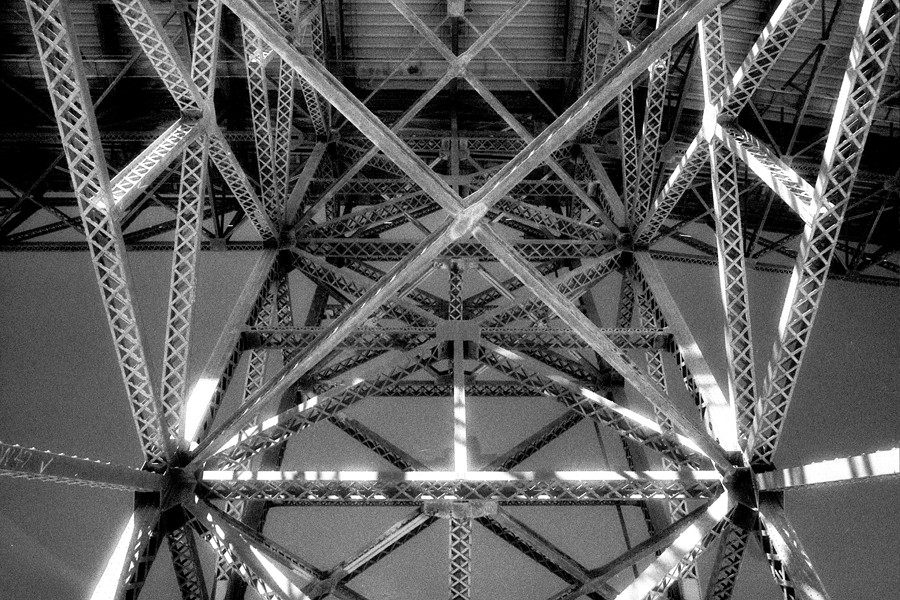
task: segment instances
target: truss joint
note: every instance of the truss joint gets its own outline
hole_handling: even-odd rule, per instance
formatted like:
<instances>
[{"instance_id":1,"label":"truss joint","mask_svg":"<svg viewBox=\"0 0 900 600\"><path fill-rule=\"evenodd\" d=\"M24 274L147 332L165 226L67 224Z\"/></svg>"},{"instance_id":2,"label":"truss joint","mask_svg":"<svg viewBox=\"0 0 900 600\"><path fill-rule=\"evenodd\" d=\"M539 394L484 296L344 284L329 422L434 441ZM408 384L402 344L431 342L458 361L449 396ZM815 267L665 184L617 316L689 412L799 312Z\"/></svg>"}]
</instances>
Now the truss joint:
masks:
<instances>
[{"instance_id":1,"label":"truss joint","mask_svg":"<svg viewBox=\"0 0 900 600\"><path fill-rule=\"evenodd\" d=\"M198 482L196 475L186 471L180 467L170 466L163 475L163 484L159 503L162 511L166 511L187 502L191 501L195 495Z\"/></svg>"},{"instance_id":2,"label":"truss joint","mask_svg":"<svg viewBox=\"0 0 900 600\"><path fill-rule=\"evenodd\" d=\"M494 515L497 515L499 505L495 500L473 500L465 501L443 500L426 500L423 505L423 513L439 518L476 519Z\"/></svg>"}]
</instances>

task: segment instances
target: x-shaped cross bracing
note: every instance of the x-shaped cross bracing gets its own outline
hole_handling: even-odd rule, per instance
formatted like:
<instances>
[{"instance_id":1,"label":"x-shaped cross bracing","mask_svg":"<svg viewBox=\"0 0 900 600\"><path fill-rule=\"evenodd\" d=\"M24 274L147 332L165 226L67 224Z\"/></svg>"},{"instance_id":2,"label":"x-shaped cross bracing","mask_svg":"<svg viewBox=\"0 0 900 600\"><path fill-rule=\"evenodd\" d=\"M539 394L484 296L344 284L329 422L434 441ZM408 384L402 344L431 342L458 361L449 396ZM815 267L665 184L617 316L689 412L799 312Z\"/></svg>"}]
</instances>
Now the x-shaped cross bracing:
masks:
<instances>
[{"instance_id":1,"label":"x-shaped cross bracing","mask_svg":"<svg viewBox=\"0 0 900 600\"><path fill-rule=\"evenodd\" d=\"M185 116L111 182L108 177L66 9L58 3L27 0L94 258L142 442L151 463L199 469L232 434L242 434L265 401L291 393L292 386L333 352L390 298L409 291L450 243L470 235L481 243L591 348L633 385L725 475L736 476L731 452L734 419L711 417L711 435L694 424L567 295L521 256L483 217L535 168L547 163L614 234L628 224L616 222L590 201L551 156L701 20L722 2L718 0L688 0L549 126L533 139L465 67L529 2L517 2L463 54L456 56L399 0L391 3L449 61L447 72L395 127L401 127L453 78L464 77L528 144L471 196L461 197L318 62L302 54L281 25L247 0L224 0L247 28L301 78L338 109L449 216L374 286L362 293L344 313L246 399L240 410L192 450L186 446L196 435L186 432L185 371L200 210L207 150L264 239L275 240L291 218L282 164L266 164L275 175L264 182L270 193L259 199L214 122L211 98L221 2L201 0L197 13L197 43L189 76L145 0L115 1ZM719 143L743 159L804 218L808 228L785 313L793 312L782 330L802 337L808 333L846 202L881 80L872 67L885 67L897 30L897 1L867 2L819 182L813 189L757 142L732 124L715 122L723 116L736 116L805 15L811 3L785 1L731 83L722 83L726 71L720 63L707 73L707 115L699 138L639 226L629 226L638 241L651 239L710 144L712 161L721 160ZM171 290L166 370L160 399L151 387L130 296L124 248L116 220L136 194L159 174L178 152L184 153L178 232ZM163 489L163 504L182 514L180 522L166 525L182 589L189 598L205 595L188 526L194 527L266 596L295 597L302 588L271 575L266 561L298 573L306 586L321 586L321 579L280 548L186 497L193 484L176 469L138 484L124 472L96 468L95 480L142 491L148 486ZM734 530L725 494L705 509L702 526L692 529L690 542L679 539L617 598L641 598L660 591L693 566L696 555L722 533ZM777 348L763 397L743 405L744 413L766 421L745 430L745 451L755 457L771 458L802 355L784 348L797 343L793 337ZM255 321L274 276L283 282L283 273L273 272L274 252L267 252L259 262L205 371L214 387L200 394L201 404L219 395L240 350L240 328ZM764 528L789 577L820 590L816 575L803 567L806 558L775 496L763 496L759 506ZM128 587L137 590L159 543L152 540L162 526L157 513L138 502L131 538L137 543ZM724 406L679 314L666 313L685 363L710 411ZM646 256L638 253L639 270L666 312L665 289ZM466 516L453 514L460 545L468 545ZM339 596L353 596L334 572L330 589ZM197 423L202 438L213 418L210 412ZM219 520L232 527L228 536L207 524ZM367 153L343 179L349 180L375 151ZM22 458L9 473L24 473L31 458ZM319 411L329 417L343 406L340 401ZM704 43L707 62L722 48ZM812 293L804 290L804 276L817 286ZM589 583L608 593L595 573ZM177 451L191 453L188 461L176 462ZM178 506L182 504L198 519L198 526ZM463 551L456 566L465 569L468 561ZM309 221L318 203L294 227ZM278 134L284 136L286 120L280 117ZM716 85L725 85L718 98L710 91ZM427 354L434 340L416 349ZM467 582L454 593L466 597ZM718 222L726 218L717 201ZM51 477L66 480L66 469ZM720 248L722 264L730 249ZM299 405L297 415L314 407ZM736 319L728 325L738 335ZM715 26L700 31L715 35Z\"/></svg>"}]
</instances>

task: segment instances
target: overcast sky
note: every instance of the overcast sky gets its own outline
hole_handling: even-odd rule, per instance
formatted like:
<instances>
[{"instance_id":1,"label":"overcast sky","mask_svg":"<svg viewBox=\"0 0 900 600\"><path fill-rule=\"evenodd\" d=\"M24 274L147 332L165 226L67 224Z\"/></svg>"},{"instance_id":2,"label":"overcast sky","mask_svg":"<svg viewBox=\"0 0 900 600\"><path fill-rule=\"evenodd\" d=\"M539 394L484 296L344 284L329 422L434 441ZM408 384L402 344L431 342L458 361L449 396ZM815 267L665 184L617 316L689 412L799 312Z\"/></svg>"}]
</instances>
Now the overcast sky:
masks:
<instances>
[{"instance_id":1,"label":"overcast sky","mask_svg":"<svg viewBox=\"0 0 900 600\"><path fill-rule=\"evenodd\" d=\"M0 431L1 441L136 466L141 457L88 254L0 254ZM885 449L897 444L900 430L897 364L900 305L897 289L829 282L777 458L778 466L794 466L817 460ZM0 478L0 599L68 600L87 597L130 512L130 494L62 485ZM786 507L833 599L892 597L900 585L895 543L900 537L899 487L896 481L787 493ZM409 509L284 509L269 518L278 539L321 567L329 568L406 514ZM417 599L446 597L446 522L440 522L351 584L372 599ZM591 568L625 548L607 507L557 509L520 509L514 513ZM473 539L476 561L474 598L544 598L561 588L560 582L486 532L477 528ZM202 365L255 257L251 254L203 254L192 365ZM661 262L663 272L717 375L722 367L721 320L714 269ZM473 402L471 420L484 452L500 451L508 438L523 437L559 411L549 403ZM130 255L145 340L159 373L170 257L160 252ZM438 435L452 400L421 406L402 402L361 404L353 413L376 428L418 411L436 431L406 431L401 438L410 451L426 453L451 437ZM786 281L785 276L752 273L751 300L758 367L768 358ZM289 454L287 468L320 467L337 451L343 466L376 460L323 425L304 437ZM583 423L532 460L566 468L592 465L601 469L592 429ZM780 598L758 546L751 541L735 599ZM162 550L142 598L177 598L167 551ZM633 542L645 535L638 515L627 515ZM312 289L299 278L292 283L296 297ZM500 427L490 411L505 414Z\"/></svg>"}]
</instances>

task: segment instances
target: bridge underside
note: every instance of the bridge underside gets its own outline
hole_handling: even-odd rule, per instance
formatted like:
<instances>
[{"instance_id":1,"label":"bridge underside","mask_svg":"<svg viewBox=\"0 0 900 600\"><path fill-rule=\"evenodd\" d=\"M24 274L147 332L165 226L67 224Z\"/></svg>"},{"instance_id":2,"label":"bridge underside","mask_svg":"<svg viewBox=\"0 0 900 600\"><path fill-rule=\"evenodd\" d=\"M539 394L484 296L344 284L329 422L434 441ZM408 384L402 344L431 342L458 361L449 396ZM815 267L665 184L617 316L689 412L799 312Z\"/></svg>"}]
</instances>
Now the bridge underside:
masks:
<instances>
[{"instance_id":1,"label":"bridge underside","mask_svg":"<svg viewBox=\"0 0 900 600\"><path fill-rule=\"evenodd\" d=\"M8 109L0 118L0 249L27 263L49 252L80 252L93 265L126 396L144 458L139 470L0 442L0 474L133 492L135 510L96 588L95 597L138 598L165 541L182 598L402 598L441 593L453 600L484 597L729 599L745 555L762 551L783 598L829 598L783 506L791 490L898 477L898 448L785 469L775 459L827 279L843 280L862 298L877 286L898 286L899 0L742 0L294 1L23 0L0 7L0 95ZM148 333L135 305L149 255L171 266L161 334ZM713 339L683 292L700 287L719 328ZM753 343L751 299L779 311ZM205 277L228 288L229 305L203 294Z\"/></svg>"}]
</instances>

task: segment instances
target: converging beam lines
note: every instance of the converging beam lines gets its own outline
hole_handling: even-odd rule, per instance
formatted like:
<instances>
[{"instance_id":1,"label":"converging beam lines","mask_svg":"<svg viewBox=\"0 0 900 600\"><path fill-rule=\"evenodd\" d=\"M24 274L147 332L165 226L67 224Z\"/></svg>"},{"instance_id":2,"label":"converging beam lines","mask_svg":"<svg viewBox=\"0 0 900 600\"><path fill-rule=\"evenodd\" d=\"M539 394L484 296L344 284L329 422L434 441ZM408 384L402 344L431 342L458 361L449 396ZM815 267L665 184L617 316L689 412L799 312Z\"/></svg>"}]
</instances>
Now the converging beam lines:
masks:
<instances>
[{"instance_id":1,"label":"converging beam lines","mask_svg":"<svg viewBox=\"0 0 900 600\"><path fill-rule=\"evenodd\" d=\"M247 175L239 163L223 134L217 125L209 125L210 155L216 168L241 206L244 212L264 241L273 242L278 239L277 229L265 209L265 205L256 193Z\"/></svg>"},{"instance_id":2,"label":"converging beam lines","mask_svg":"<svg viewBox=\"0 0 900 600\"><path fill-rule=\"evenodd\" d=\"M724 93L717 103L717 108L722 115L729 119L735 119L747 104L755 91L799 30L817 3L815 0L782 0L770 17L766 26L738 69L728 83Z\"/></svg>"},{"instance_id":3,"label":"converging beam lines","mask_svg":"<svg viewBox=\"0 0 900 600\"><path fill-rule=\"evenodd\" d=\"M184 115L192 119L204 118L210 139L210 154L217 168L263 239L276 239L275 229L248 180L215 122L212 112L211 92L215 71L215 53L219 12L208 6L198 12L198 23L204 27L200 34L202 64L198 59L193 73L200 73L202 69L208 69L209 76L200 75L198 84L207 86L203 95L189 75L186 68L152 9L146 0L115 0L120 13Z\"/></svg>"},{"instance_id":4,"label":"converging beam lines","mask_svg":"<svg viewBox=\"0 0 900 600\"><path fill-rule=\"evenodd\" d=\"M621 250L612 250L601 256L599 262L583 265L564 276L548 281L570 300L576 300L603 279L621 267ZM515 294L513 302L482 313L474 320L481 326L487 328L498 328L509 325L518 320L540 321L548 318L550 311L541 301L533 297L533 293L523 284Z\"/></svg>"},{"instance_id":5,"label":"converging beam lines","mask_svg":"<svg viewBox=\"0 0 900 600\"><path fill-rule=\"evenodd\" d=\"M721 3L716 0L689 0L682 5L659 27L639 44L606 75L597 80L581 97L521 151L513 160L508 163L479 190L466 199L466 206L476 205L485 198L489 199L508 193L511 188L558 149L607 104L688 32L702 16Z\"/></svg>"},{"instance_id":6,"label":"converging beam lines","mask_svg":"<svg viewBox=\"0 0 900 600\"><path fill-rule=\"evenodd\" d=\"M293 257L293 267L314 282L329 289L335 297L340 298L344 301L346 310L361 298L365 292L362 286L351 280L335 267L303 252L294 252ZM437 316L419 306L399 298L395 300L385 302L378 312L378 316L384 318L398 318L413 327L427 327L437 321ZM369 270L376 276L376 281L385 275L378 270L370 266Z\"/></svg>"},{"instance_id":7,"label":"converging beam lines","mask_svg":"<svg viewBox=\"0 0 900 600\"><path fill-rule=\"evenodd\" d=\"M276 265L275 277L270 278L268 285L267 300L256 316L256 322L286 326L293 326L293 316L287 270L287 261L282 261ZM240 518L249 528L261 531L266 523L269 507L263 501L229 500L225 507L227 514ZM256 350L251 352L246 381L243 392L245 399L255 391L265 380L267 353ZM246 581L232 573L230 578L220 556L217 566L217 580L227 584L225 592L227 598L240 599ZM277 469L281 467L286 445L282 444L267 449L260 457L257 464L260 469ZM289 390L279 399L278 410L292 406L302 393ZM248 468L252 457L248 457L234 465L238 468ZM289 355L282 350L282 360ZM315 312L317 307L311 306L310 311Z\"/></svg>"},{"instance_id":8,"label":"converging beam lines","mask_svg":"<svg viewBox=\"0 0 900 600\"><path fill-rule=\"evenodd\" d=\"M139 78L152 67L179 108L180 117L128 114L159 126L153 133L111 133L117 147L140 139L151 144L110 180L66 0L25 0L70 172L81 223L71 224L72 193L44 197L41 181L7 198L0 225L11 250L90 248L146 460L141 471L0 443L0 475L134 492L135 513L95 597L137 598L163 538L167 537L177 584L185 600L241 600L250 585L266 600L366 600L346 584L390 555L439 519L448 519L450 598L468 600L480 587L474 520L563 581L550 600L730 599L750 533L756 532L786 598L828 598L780 504L783 490L864 482L867 487L900 477L900 449L778 470L772 462L831 258L841 250L839 270L855 275L882 241L885 191L859 172L860 156L871 126L897 38L900 0L866 0L816 186L788 153L783 158L751 98L773 68L815 7L814 0L782 0L735 75L726 67L719 0L659 0L655 32L647 14L635 25L642 0L555 2L516 0L486 14L455 0L426 17L418 4L395 0L343 10L339 1L253 0L195 0L196 10L177 5L164 20L154 0L113 0L141 49L115 78ZM803 222L804 233L771 242L764 238L793 216L776 203L746 239L796 261L765 383L755 382L738 186L751 170L759 180L746 193L772 188ZM405 505L416 509L328 571L317 568L261 535L272 507L373 507L381 512ZM198 250L206 248L259 253L208 362L194 382L187 381ZM628 550L597 569L588 569L507 512L506 506L551 507L616 505ZM718 267L726 325L727 394L723 393L651 257ZM159 395L152 387L125 263L126 248L173 252ZM624 440L628 471L517 471L529 457L558 454L547 446L586 418L611 426ZM325 420L370 451L383 471L289 470L281 467L289 439ZM405 420L381 434L345 414L385 403L417 413L443 405L452 466L415 459ZM694 48L702 52L705 112L696 136L668 181L657 182L661 141L682 136L691 102L676 101L673 126L664 131L669 72L688 97ZM567 409L501 444L501 456L476 452L473 430L483 406L561 402ZM381 81L367 53L396 52L383 44L399 30L424 39ZM251 92L218 123L212 96L232 97L222 75L246 68ZM510 38L529 34L552 20L557 41L529 45L515 66L505 58ZM855 179L869 194L849 217L864 242L837 240ZM823 9L822 40L776 96L808 69L813 90L831 26ZM621 506L642 508L650 538L632 547ZM246 365L247 379L233 414L214 421L233 378ZM208 591L194 535L209 543L218 559L216 580ZM709 165L714 203L707 205L702 194L674 208ZM649 401L658 421L625 408L623 381ZM615 144L622 157L621 197L601 162ZM245 42L235 61L217 65L218 43L242 34ZM647 250L664 237L689 245L705 257ZM688 393L673 395L662 352L671 352ZM683 229L705 219L716 225L716 247ZM751 108L768 142L756 138L736 124ZM291 285L310 314L303 327L293 327ZM387 11L387 30L362 32L377 44L352 39ZM255 146L260 169L258 184L241 164ZM671 49L699 26L700 33L671 65ZM665 471L655 471L636 442L661 454ZM696 559L719 538L718 554L701 570ZM573 77L581 48L585 53L582 93ZM809 104L798 99L793 146ZM89 243L54 241L74 227ZM535 57L550 52L534 87ZM401 94L413 87L427 90L404 104ZM637 81L649 72L645 106ZM428 45L422 66L414 72L415 53ZM168 177L181 154L181 182ZM349 134L329 131L335 114ZM616 328L598 326L615 309ZM701 595L697 571L710 575ZM221 172L208 181L207 160ZM62 176L52 164L42 179ZM104 37L109 15L97 16ZM243 122L254 130L225 132Z\"/></svg>"},{"instance_id":9,"label":"converging beam lines","mask_svg":"<svg viewBox=\"0 0 900 600\"><path fill-rule=\"evenodd\" d=\"M192 464L202 463L212 455L212 445L223 431L230 430L257 410L270 397L279 396L326 356L352 331L356 329L389 298L397 295L410 280L414 280L432 265L439 251L453 240L458 233L454 227L454 221L448 221L422 242L414 253L397 263L384 278L364 293L350 309L341 314L321 336L308 348L294 356L273 378L268 381L227 421L196 450Z\"/></svg>"},{"instance_id":10,"label":"converging beam lines","mask_svg":"<svg viewBox=\"0 0 900 600\"><path fill-rule=\"evenodd\" d=\"M718 141L726 147L739 158L795 212L805 223L809 223L813 218L815 210L814 189L810 184L786 164L773 152L751 134L733 123L715 127L715 133Z\"/></svg>"},{"instance_id":11,"label":"converging beam lines","mask_svg":"<svg viewBox=\"0 0 900 600\"><path fill-rule=\"evenodd\" d=\"M379 435L358 421L341 414L336 414L330 418L330 422L348 435L392 465L403 471L419 471L428 470L426 465L408 453Z\"/></svg>"},{"instance_id":12,"label":"converging beam lines","mask_svg":"<svg viewBox=\"0 0 900 600\"><path fill-rule=\"evenodd\" d=\"M717 82L719 92L711 108L707 110L704 125L688 147L665 185L650 206L649 214L638 228L635 239L638 244L647 245L654 240L660 228L682 195L691 185L696 175L705 164L709 149L704 140L708 140L715 120L721 115L730 121L735 119L769 72L810 13L815 4L815 0L782 0L739 69L729 81L726 73L722 73Z\"/></svg>"},{"instance_id":13,"label":"converging beam lines","mask_svg":"<svg viewBox=\"0 0 900 600\"><path fill-rule=\"evenodd\" d=\"M537 273L531 265L519 257L511 247L493 231L481 226L475 233L476 238L486 245L507 269L518 277L596 352L653 404L657 407L711 459L724 472L730 473L733 469L723 450L707 433L696 426L631 360L622 350L618 348L556 288L549 285L544 277Z\"/></svg>"},{"instance_id":14,"label":"converging beam lines","mask_svg":"<svg viewBox=\"0 0 900 600\"><path fill-rule=\"evenodd\" d=\"M196 519L195 526L201 530L203 536L215 551L225 556L242 577L261 594L265 600L309 600L308 589L327 588L327 583L323 581L325 574L283 547L224 513L212 504L189 503L186 507ZM338 582L331 593L340 600L364 600L362 596Z\"/></svg>"},{"instance_id":15,"label":"converging beam lines","mask_svg":"<svg viewBox=\"0 0 900 600\"><path fill-rule=\"evenodd\" d=\"M543 427L538 431L486 465L483 470L510 470L517 465L523 462L583 420L584 415L572 411L564 414Z\"/></svg>"},{"instance_id":16,"label":"converging beam lines","mask_svg":"<svg viewBox=\"0 0 900 600\"><path fill-rule=\"evenodd\" d=\"M203 532L203 536L216 553L224 557L234 570L266 600L309 600L303 592L303 587L312 581L316 581L315 575L290 559L291 554L267 541L259 534L212 506L191 503L187 507L196 519L197 525ZM286 567L287 577L276 565Z\"/></svg>"},{"instance_id":17,"label":"converging beam lines","mask_svg":"<svg viewBox=\"0 0 900 600\"><path fill-rule=\"evenodd\" d=\"M226 0L226 4L251 28L330 102L334 105L387 156L392 160L418 185L451 214L460 213L458 197L449 186L436 174L405 144L366 107L340 84L337 79L320 64L302 54L287 38L283 28L257 7L243 0Z\"/></svg>"}]
</instances>

